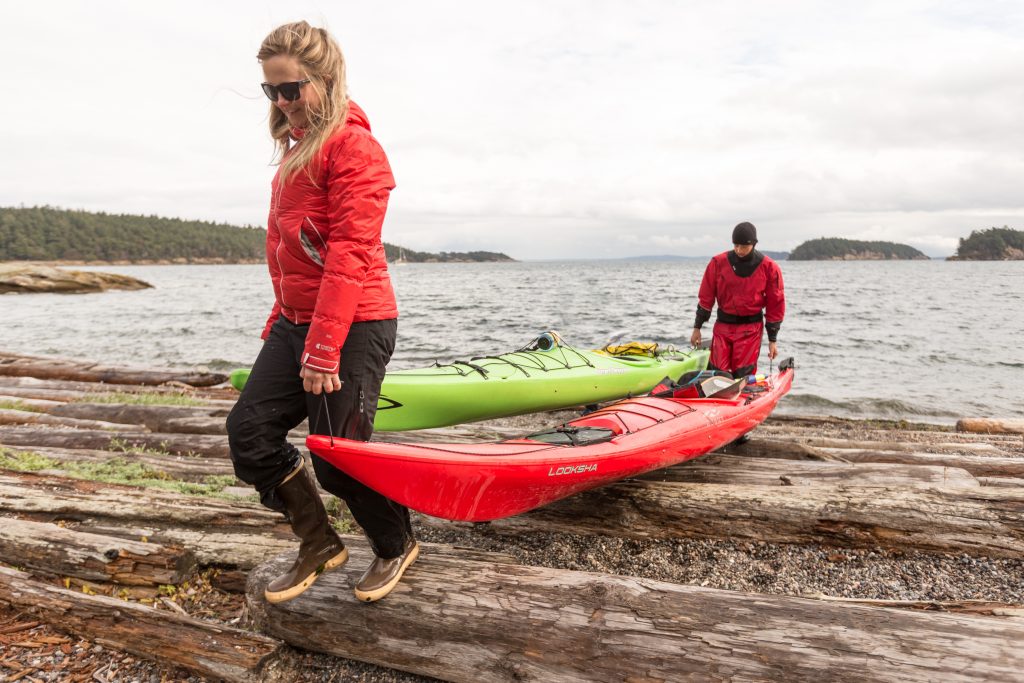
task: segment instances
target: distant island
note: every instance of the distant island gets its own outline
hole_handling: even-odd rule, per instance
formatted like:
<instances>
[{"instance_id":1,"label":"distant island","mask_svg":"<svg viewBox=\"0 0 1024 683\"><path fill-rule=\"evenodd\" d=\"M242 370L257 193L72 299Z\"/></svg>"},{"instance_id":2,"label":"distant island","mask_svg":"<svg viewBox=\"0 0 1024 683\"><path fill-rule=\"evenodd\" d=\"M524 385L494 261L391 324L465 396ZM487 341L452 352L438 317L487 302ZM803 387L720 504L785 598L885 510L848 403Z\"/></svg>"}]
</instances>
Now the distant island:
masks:
<instances>
[{"instance_id":1,"label":"distant island","mask_svg":"<svg viewBox=\"0 0 1024 683\"><path fill-rule=\"evenodd\" d=\"M66 262L75 263L262 263L265 259L266 230L262 228L158 217L68 210L44 206L27 208L0 207L0 261ZM411 250L384 242L386 257L389 262L481 262L514 261L505 254L484 251L427 253Z\"/></svg>"},{"instance_id":2,"label":"distant island","mask_svg":"<svg viewBox=\"0 0 1024 683\"><path fill-rule=\"evenodd\" d=\"M483 251L459 252L449 252L443 251L438 253L422 252L412 250L384 242L386 258L389 263L457 263L480 262L515 262L512 258L502 253Z\"/></svg>"},{"instance_id":3,"label":"distant island","mask_svg":"<svg viewBox=\"0 0 1024 683\"><path fill-rule=\"evenodd\" d=\"M838 238L820 238L804 242L791 251L787 260L794 261L823 260L930 260L926 254L908 245L882 241L861 241Z\"/></svg>"},{"instance_id":4,"label":"distant island","mask_svg":"<svg viewBox=\"0 0 1024 683\"><path fill-rule=\"evenodd\" d=\"M690 256L668 255L642 255L638 256L621 257L611 260L630 261L688 261L693 260L706 261L710 260L713 256ZM758 250L763 254L777 261L787 260L789 256L789 252L783 251L776 251Z\"/></svg>"},{"instance_id":5,"label":"distant island","mask_svg":"<svg viewBox=\"0 0 1024 683\"><path fill-rule=\"evenodd\" d=\"M960 239L957 253L946 260L980 260L984 261L1001 260L1024 260L1024 231L1012 229L1006 226L1002 228L993 227L985 230L972 231L969 237Z\"/></svg>"}]
</instances>

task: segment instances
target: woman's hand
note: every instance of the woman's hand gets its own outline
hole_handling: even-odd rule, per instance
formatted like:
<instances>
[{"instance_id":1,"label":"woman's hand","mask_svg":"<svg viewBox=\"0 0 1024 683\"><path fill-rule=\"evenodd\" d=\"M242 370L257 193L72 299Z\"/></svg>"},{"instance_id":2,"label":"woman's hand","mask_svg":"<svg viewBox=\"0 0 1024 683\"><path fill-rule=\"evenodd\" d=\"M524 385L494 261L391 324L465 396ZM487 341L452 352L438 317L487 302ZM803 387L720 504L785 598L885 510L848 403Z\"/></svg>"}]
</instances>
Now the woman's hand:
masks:
<instances>
[{"instance_id":1,"label":"woman's hand","mask_svg":"<svg viewBox=\"0 0 1024 683\"><path fill-rule=\"evenodd\" d=\"M300 371L300 376L303 380L303 387L305 391L317 395L324 393L331 393L335 391L340 391L342 387L342 383L337 373L332 373L322 372L303 366Z\"/></svg>"},{"instance_id":2,"label":"woman's hand","mask_svg":"<svg viewBox=\"0 0 1024 683\"><path fill-rule=\"evenodd\" d=\"M770 341L768 347L768 355L770 359L774 359L778 356L777 346L777 342Z\"/></svg>"},{"instance_id":3,"label":"woman's hand","mask_svg":"<svg viewBox=\"0 0 1024 683\"><path fill-rule=\"evenodd\" d=\"M691 345L694 349L700 347L702 340L702 336L700 328L694 328L690 340Z\"/></svg>"}]
</instances>

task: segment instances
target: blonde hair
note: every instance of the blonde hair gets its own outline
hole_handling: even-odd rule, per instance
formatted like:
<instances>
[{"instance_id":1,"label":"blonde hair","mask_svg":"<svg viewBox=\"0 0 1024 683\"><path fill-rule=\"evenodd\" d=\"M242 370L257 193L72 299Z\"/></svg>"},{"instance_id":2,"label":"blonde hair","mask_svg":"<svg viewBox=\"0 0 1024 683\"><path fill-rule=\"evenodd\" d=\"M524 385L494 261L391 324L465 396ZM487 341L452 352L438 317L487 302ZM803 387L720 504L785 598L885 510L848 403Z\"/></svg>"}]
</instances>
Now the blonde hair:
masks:
<instances>
[{"instance_id":1,"label":"blonde hair","mask_svg":"<svg viewBox=\"0 0 1024 683\"><path fill-rule=\"evenodd\" d=\"M312 169L307 167L331 135L344 124L348 111L348 102L344 58L339 46L326 30L312 27L305 20L283 25L273 30L262 42L256 58L261 62L276 56L290 56L296 58L310 83L304 86L314 88L319 95L320 106L307 108L308 125L291 154L286 154L293 146L291 127L284 113L272 104L270 108L269 127L277 151L280 155L281 177L285 181L297 171L306 167L308 176L313 179Z\"/></svg>"}]
</instances>

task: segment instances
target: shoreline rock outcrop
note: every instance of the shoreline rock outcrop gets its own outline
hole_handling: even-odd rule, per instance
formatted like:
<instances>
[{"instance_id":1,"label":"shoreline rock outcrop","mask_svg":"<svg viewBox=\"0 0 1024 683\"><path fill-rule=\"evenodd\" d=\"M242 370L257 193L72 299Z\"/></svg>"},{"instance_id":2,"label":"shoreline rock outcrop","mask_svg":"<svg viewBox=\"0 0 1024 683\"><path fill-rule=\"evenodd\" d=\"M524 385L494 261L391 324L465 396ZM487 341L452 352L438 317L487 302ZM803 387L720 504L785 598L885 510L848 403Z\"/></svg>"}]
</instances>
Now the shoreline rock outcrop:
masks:
<instances>
[{"instance_id":1,"label":"shoreline rock outcrop","mask_svg":"<svg viewBox=\"0 0 1024 683\"><path fill-rule=\"evenodd\" d=\"M9 263L0 265L0 294L12 293L88 293L105 291L111 289L134 290L152 288L150 284L132 277L118 274L60 269L50 266L31 263Z\"/></svg>"}]
</instances>

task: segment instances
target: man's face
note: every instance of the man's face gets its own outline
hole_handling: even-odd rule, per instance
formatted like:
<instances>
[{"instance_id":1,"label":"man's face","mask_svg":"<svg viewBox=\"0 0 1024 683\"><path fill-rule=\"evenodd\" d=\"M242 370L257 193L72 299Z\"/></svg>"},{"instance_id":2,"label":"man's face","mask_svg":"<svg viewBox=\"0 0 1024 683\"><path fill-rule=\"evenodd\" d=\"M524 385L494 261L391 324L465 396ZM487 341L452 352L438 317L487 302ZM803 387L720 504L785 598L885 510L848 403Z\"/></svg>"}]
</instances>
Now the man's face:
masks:
<instances>
[{"instance_id":1,"label":"man's face","mask_svg":"<svg viewBox=\"0 0 1024 683\"><path fill-rule=\"evenodd\" d=\"M734 251L739 257L743 258L749 255L754 249L754 245L748 245L734 244Z\"/></svg>"}]
</instances>

